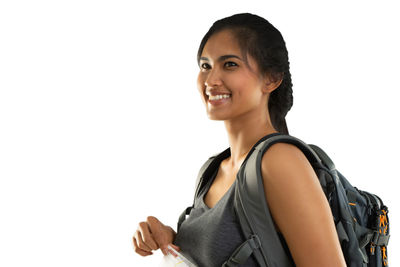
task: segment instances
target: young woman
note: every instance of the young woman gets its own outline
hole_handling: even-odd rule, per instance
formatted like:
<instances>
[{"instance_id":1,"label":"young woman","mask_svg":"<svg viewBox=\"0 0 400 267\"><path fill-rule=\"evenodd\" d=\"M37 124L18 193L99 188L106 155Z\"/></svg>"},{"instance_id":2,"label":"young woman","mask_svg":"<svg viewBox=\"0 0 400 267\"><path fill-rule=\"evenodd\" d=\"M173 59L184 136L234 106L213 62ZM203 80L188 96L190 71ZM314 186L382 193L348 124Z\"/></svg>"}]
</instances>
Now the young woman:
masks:
<instances>
[{"instance_id":1,"label":"young woman","mask_svg":"<svg viewBox=\"0 0 400 267\"><path fill-rule=\"evenodd\" d=\"M288 134L285 118L293 103L291 75L289 69L288 54L285 43L279 31L266 20L258 16L246 13L234 15L215 22L203 38L199 48L197 58L200 69L197 82L200 95L210 119L224 121L230 145L231 156L223 160L205 189L198 199L189 217L182 225L178 233L152 216L148 217L146 222L141 222L133 238L135 251L142 256L152 255L152 250L160 248L165 255L168 244L173 244L174 249L180 250L200 266L221 266L231 255L236 248L245 241L233 209L233 196L237 171L251 149L262 137L277 132ZM269 148L262 158L262 172L265 196L278 232L283 236L290 254L296 266L313 267L346 266L337 235L330 208L314 171L304 154L294 144L276 143ZM258 266L254 258L250 257L243 266Z\"/></svg>"}]
</instances>

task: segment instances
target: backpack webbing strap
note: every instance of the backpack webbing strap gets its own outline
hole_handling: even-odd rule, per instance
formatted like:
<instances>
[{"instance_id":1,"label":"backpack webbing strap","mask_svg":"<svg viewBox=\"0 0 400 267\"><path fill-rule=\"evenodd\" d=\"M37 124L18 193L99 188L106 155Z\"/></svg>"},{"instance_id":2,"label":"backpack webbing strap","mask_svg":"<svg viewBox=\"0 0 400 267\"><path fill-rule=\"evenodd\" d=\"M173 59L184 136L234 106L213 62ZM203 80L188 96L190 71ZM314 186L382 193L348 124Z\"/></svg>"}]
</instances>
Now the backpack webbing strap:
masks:
<instances>
[{"instance_id":1,"label":"backpack webbing strap","mask_svg":"<svg viewBox=\"0 0 400 267\"><path fill-rule=\"evenodd\" d=\"M315 145L309 144L309 145L318 156L327 168L332 171L336 170L336 168L333 162L330 158L322 149Z\"/></svg>"},{"instance_id":2,"label":"backpack webbing strap","mask_svg":"<svg viewBox=\"0 0 400 267\"><path fill-rule=\"evenodd\" d=\"M362 240L360 240L360 247L363 248L368 244L371 242L376 246L387 246L390 238L390 235L386 235L382 234L377 231L370 231L369 233L364 236Z\"/></svg>"},{"instance_id":3,"label":"backpack webbing strap","mask_svg":"<svg viewBox=\"0 0 400 267\"><path fill-rule=\"evenodd\" d=\"M253 235L236 249L231 256L222 266L223 267L231 267L236 266L239 264L244 264L248 258L253 252L261 246L261 243L257 235Z\"/></svg>"},{"instance_id":4,"label":"backpack webbing strap","mask_svg":"<svg viewBox=\"0 0 400 267\"><path fill-rule=\"evenodd\" d=\"M342 222L340 220L339 223L336 225L336 229L338 236L340 244L344 241L348 242L349 240L349 238L346 232Z\"/></svg>"}]
</instances>

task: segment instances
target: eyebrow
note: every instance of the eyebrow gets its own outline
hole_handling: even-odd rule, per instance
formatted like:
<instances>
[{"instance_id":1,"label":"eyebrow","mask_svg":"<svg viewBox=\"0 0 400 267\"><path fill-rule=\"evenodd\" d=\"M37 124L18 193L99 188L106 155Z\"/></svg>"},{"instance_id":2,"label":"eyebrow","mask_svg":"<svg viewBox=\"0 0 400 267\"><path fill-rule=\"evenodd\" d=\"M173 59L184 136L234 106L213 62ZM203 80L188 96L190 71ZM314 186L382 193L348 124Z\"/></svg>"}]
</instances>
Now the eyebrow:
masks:
<instances>
[{"instance_id":1,"label":"eyebrow","mask_svg":"<svg viewBox=\"0 0 400 267\"><path fill-rule=\"evenodd\" d=\"M243 61L241 58L235 55L222 55L224 56L220 56L218 59L219 62L220 60L220 62L230 58L236 58ZM200 57L200 60L208 61L210 60L206 57Z\"/></svg>"}]
</instances>

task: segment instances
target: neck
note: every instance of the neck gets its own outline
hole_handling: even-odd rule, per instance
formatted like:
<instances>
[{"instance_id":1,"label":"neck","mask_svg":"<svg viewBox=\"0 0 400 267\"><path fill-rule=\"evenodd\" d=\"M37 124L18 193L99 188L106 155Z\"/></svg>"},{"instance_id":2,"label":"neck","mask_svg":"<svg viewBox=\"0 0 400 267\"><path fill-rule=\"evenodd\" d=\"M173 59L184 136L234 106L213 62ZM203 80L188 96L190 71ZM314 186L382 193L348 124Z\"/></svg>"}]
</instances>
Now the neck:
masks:
<instances>
[{"instance_id":1,"label":"neck","mask_svg":"<svg viewBox=\"0 0 400 267\"><path fill-rule=\"evenodd\" d=\"M249 152L256 142L266 135L277 132L272 125L269 119L269 116L264 116L260 117L254 116L247 116L247 118L238 118L234 120L228 120L224 121L228 136L230 146L231 156L227 160L228 165L235 169L239 168Z\"/></svg>"}]
</instances>

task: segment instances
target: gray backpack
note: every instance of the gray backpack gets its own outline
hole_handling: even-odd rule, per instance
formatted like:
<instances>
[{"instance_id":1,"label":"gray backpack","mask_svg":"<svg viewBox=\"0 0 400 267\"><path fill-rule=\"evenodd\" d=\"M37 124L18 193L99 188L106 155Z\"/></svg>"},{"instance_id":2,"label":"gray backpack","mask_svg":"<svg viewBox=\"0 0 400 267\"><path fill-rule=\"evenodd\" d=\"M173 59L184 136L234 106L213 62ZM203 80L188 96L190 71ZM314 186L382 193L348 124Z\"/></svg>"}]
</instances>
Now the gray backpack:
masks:
<instances>
[{"instance_id":1,"label":"gray backpack","mask_svg":"<svg viewBox=\"0 0 400 267\"><path fill-rule=\"evenodd\" d=\"M248 239L235 250L231 256L223 265L224 267L243 265L252 254L261 267L284 267L295 266L284 240L277 232L266 201L263 186L261 171L261 159L266 150L273 144L280 142L296 145L305 155L316 173L331 208L339 239L346 262L348 267L375 267L388 266L387 249L389 237L389 227L388 210L379 197L375 195L358 189L352 186L340 172L336 170L333 162L322 149L314 145L308 145L295 137L278 133L274 133L264 137L257 142L250 151L241 166L236 177L238 184L235 188L234 207L244 235ZM230 156L230 147L222 152L214 155L207 160L201 168L197 179L196 198L209 177L222 160ZM181 214L178 224L178 231L182 223L193 208L193 204Z\"/></svg>"}]
</instances>

